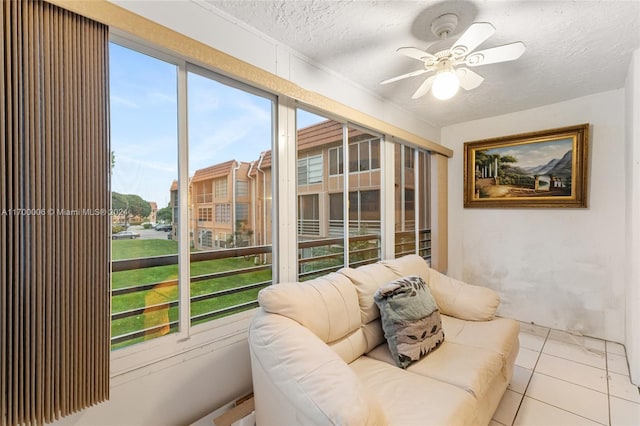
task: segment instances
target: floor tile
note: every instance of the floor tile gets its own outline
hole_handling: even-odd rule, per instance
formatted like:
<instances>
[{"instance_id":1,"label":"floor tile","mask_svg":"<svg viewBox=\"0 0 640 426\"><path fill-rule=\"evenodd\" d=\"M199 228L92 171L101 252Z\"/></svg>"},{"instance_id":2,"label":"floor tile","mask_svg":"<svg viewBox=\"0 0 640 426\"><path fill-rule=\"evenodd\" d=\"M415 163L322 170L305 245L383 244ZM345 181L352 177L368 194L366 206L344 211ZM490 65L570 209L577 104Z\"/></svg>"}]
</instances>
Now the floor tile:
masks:
<instances>
[{"instance_id":1,"label":"floor tile","mask_svg":"<svg viewBox=\"0 0 640 426\"><path fill-rule=\"evenodd\" d=\"M543 353L545 353L573 361L578 362L602 369L606 369L606 360L604 351L600 351L595 349L589 349L572 344L555 340L548 339L543 348Z\"/></svg>"},{"instance_id":2,"label":"floor tile","mask_svg":"<svg viewBox=\"0 0 640 426\"><path fill-rule=\"evenodd\" d=\"M534 350L539 352L541 351L545 341L545 337L539 336L540 335L531 334L527 332L521 331L519 335L519 339L520 347L529 349Z\"/></svg>"},{"instance_id":3,"label":"floor tile","mask_svg":"<svg viewBox=\"0 0 640 426\"><path fill-rule=\"evenodd\" d=\"M636 426L640 425L640 404L636 404L631 402L614 397L610 397L611 421L611 426Z\"/></svg>"},{"instance_id":4,"label":"floor tile","mask_svg":"<svg viewBox=\"0 0 640 426\"><path fill-rule=\"evenodd\" d=\"M593 338L567 332L556 330L551 330L549 334L549 339L560 341L568 343L603 352L605 351L605 341L600 339Z\"/></svg>"},{"instance_id":5,"label":"floor tile","mask_svg":"<svg viewBox=\"0 0 640 426\"><path fill-rule=\"evenodd\" d=\"M550 405L525 396L513 426L583 426L598 425L598 423L591 421L587 419Z\"/></svg>"},{"instance_id":6,"label":"floor tile","mask_svg":"<svg viewBox=\"0 0 640 426\"><path fill-rule=\"evenodd\" d=\"M549 376L557 378L607 394L607 376L606 371L598 368L542 353L539 359L535 371Z\"/></svg>"},{"instance_id":7,"label":"floor tile","mask_svg":"<svg viewBox=\"0 0 640 426\"><path fill-rule=\"evenodd\" d=\"M521 322L520 325L520 331L546 338L548 334L550 329L549 328L529 323L525 323Z\"/></svg>"},{"instance_id":8,"label":"floor tile","mask_svg":"<svg viewBox=\"0 0 640 426\"><path fill-rule=\"evenodd\" d=\"M518 355L515 361L516 365L523 367L527 369L533 370L537 361L540 352L525 348L520 348Z\"/></svg>"},{"instance_id":9,"label":"floor tile","mask_svg":"<svg viewBox=\"0 0 640 426\"><path fill-rule=\"evenodd\" d=\"M534 372L525 395L530 397L602 424L608 424L609 419L607 395L590 389L555 378Z\"/></svg>"},{"instance_id":10,"label":"floor tile","mask_svg":"<svg viewBox=\"0 0 640 426\"><path fill-rule=\"evenodd\" d=\"M625 356L608 353L607 356L607 365L608 371L624 375L629 375L628 365L627 364L627 360Z\"/></svg>"},{"instance_id":11,"label":"floor tile","mask_svg":"<svg viewBox=\"0 0 640 426\"><path fill-rule=\"evenodd\" d=\"M508 390L506 390L493 416L493 419L505 425L511 425L514 420L522 399L524 395Z\"/></svg>"},{"instance_id":12,"label":"floor tile","mask_svg":"<svg viewBox=\"0 0 640 426\"><path fill-rule=\"evenodd\" d=\"M621 344L607 341L606 344L606 349L608 354L614 354L619 355L626 356L626 352L625 347Z\"/></svg>"},{"instance_id":13,"label":"floor tile","mask_svg":"<svg viewBox=\"0 0 640 426\"><path fill-rule=\"evenodd\" d=\"M619 374L612 372L608 372L609 380L609 394L616 397L640 404L640 393L638 387L631 383L629 376Z\"/></svg>"},{"instance_id":14,"label":"floor tile","mask_svg":"<svg viewBox=\"0 0 640 426\"><path fill-rule=\"evenodd\" d=\"M521 394L524 394L532 374L532 370L516 365L514 368L513 375L510 384L508 385L508 389Z\"/></svg>"}]
</instances>

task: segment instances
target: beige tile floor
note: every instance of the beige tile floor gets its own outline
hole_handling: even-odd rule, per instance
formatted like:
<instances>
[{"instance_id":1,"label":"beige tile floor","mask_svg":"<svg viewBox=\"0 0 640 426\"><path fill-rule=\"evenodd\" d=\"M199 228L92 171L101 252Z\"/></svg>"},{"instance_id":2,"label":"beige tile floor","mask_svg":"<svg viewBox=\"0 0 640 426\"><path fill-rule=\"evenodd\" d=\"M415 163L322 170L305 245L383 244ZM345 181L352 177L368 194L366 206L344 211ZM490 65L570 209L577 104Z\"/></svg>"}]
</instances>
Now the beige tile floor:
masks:
<instances>
[{"instance_id":1,"label":"beige tile floor","mask_svg":"<svg viewBox=\"0 0 640 426\"><path fill-rule=\"evenodd\" d=\"M625 348L621 344L571 334L535 325L522 323L520 335L520 351L517 358L513 378L491 422L491 426L554 426L583 425L640 426L640 390L630 382Z\"/></svg>"}]
</instances>

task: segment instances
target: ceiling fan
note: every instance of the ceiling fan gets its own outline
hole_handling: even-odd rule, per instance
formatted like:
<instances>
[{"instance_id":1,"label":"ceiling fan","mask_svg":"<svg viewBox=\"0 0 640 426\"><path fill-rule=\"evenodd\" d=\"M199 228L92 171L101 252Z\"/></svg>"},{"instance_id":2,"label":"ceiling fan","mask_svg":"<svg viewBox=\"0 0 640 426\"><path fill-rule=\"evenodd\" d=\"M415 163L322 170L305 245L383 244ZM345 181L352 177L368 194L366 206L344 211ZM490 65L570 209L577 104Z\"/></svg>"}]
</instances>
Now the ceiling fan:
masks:
<instances>
[{"instance_id":1,"label":"ceiling fan","mask_svg":"<svg viewBox=\"0 0 640 426\"><path fill-rule=\"evenodd\" d=\"M431 90L435 97L442 100L448 99L454 96L460 87L466 90L472 90L479 86L485 79L467 67L472 67L514 60L520 57L524 52L526 48L523 42L517 42L479 51L474 51L477 47L494 34L496 30L489 22L478 22L472 24L451 47L432 54L414 47L400 47L397 52L409 57L423 62L424 68L383 81L379 84L386 84L434 71L436 73L430 76L423 82L412 96L412 100L423 96ZM445 14L435 19L431 26L431 30L437 37L444 39L454 30L458 22L457 14Z\"/></svg>"}]
</instances>

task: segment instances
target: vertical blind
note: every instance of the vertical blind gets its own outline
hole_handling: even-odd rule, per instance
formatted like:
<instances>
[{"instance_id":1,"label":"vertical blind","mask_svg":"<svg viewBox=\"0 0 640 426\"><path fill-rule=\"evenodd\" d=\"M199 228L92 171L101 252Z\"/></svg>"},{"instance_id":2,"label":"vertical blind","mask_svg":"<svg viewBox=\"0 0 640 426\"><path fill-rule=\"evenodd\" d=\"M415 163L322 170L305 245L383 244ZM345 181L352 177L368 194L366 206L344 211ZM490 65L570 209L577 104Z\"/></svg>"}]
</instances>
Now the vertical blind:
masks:
<instances>
[{"instance_id":1,"label":"vertical blind","mask_svg":"<svg viewBox=\"0 0 640 426\"><path fill-rule=\"evenodd\" d=\"M108 27L39 0L10 1L2 0L0 14L0 138L0 421L1 425L38 424L52 421L108 398L109 384L109 266L110 230L109 205L110 154L108 119Z\"/></svg>"}]
</instances>

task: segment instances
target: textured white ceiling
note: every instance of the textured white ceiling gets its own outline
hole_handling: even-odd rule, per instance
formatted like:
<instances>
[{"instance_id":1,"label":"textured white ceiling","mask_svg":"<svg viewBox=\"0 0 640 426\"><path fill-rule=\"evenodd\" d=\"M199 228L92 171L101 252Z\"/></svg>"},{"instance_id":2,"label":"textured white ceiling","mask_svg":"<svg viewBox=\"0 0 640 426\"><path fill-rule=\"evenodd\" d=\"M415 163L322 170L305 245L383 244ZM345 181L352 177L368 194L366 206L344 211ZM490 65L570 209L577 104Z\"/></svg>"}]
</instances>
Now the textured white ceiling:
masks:
<instances>
[{"instance_id":1,"label":"textured white ceiling","mask_svg":"<svg viewBox=\"0 0 640 426\"><path fill-rule=\"evenodd\" d=\"M426 121L437 127L521 110L623 87L632 51L640 47L640 0L621 1L536 1L522 0L500 1L420 1L386 0L375 1L297 0L206 0L211 5L299 52L314 61L338 73L395 104L418 114ZM486 79L478 88L468 92L462 90L452 99L445 101L436 100L429 94L414 101L410 97L424 79L425 74L382 86L378 84L381 80L422 68L421 63L395 53L397 47L414 46L433 53L452 44L472 22L489 22L495 26L497 32L477 49L483 49L517 41L525 42L527 49L523 56L515 61L473 68ZM448 40L440 41L429 31L432 20L445 13L456 13L459 19L458 27Z\"/></svg>"}]
</instances>

